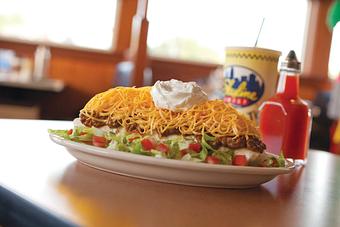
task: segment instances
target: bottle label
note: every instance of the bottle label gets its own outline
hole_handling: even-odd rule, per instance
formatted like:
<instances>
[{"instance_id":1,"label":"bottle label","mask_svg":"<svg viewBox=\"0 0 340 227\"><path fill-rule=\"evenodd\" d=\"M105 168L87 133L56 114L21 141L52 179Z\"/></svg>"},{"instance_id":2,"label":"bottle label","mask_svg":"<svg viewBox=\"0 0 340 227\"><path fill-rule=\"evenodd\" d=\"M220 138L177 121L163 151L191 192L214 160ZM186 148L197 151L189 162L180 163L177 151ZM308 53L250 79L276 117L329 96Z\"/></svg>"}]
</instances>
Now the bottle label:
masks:
<instances>
[{"instance_id":1,"label":"bottle label","mask_svg":"<svg viewBox=\"0 0 340 227\"><path fill-rule=\"evenodd\" d=\"M225 83L224 87L225 91L224 101L227 103L231 103L235 108L242 108L249 107L254 104L255 104L260 100L264 93L265 85L264 81L260 75L256 72L248 68L241 66L235 65L231 65L225 69L225 73L224 75L225 79Z\"/></svg>"}]
</instances>

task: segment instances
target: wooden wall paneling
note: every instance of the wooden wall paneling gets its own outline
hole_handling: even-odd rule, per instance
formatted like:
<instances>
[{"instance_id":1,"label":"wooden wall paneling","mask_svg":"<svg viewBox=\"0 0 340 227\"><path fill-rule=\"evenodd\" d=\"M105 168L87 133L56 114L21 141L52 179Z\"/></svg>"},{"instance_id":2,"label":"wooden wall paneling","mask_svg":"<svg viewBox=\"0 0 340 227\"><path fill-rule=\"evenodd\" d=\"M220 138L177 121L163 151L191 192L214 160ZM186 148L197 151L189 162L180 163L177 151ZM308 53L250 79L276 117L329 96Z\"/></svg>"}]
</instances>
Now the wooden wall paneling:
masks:
<instances>
[{"instance_id":1,"label":"wooden wall paneling","mask_svg":"<svg viewBox=\"0 0 340 227\"><path fill-rule=\"evenodd\" d=\"M73 57L61 56L54 54L54 51L52 49L52 57L50 70L50 74L52 78L60 79L64 81L66 85L80 89L89 94L93 95L93 94L109 88L113 86L114 77L115 73L115 65L121 58L112 56L110 55L106 56L102 56L102 59L100 59L99 55L90 59L88 58L83 59L79 57L75 58Z\"/></svg>"},{"instance_id":2,"label":"wooden wall paneling","mask_svg":"<svg viewBox=\"0 0 340 227\"><path fill-rule=\"evenodd\" d=\"M169 59L160 58L152 57L149 62L153 75L153 82L156 82L158 80L163 80L176 79L184 81L193 81L202 79L206 78L210 75L212 71L216 70L218 67L222 67L222 65L215 64L211 64L195 62L190 62L180 61Z\"/></svg>"},{"instance_id":3,"label":"wooden wall paneling","mask_svg":"<svg viewBox=\"0 0 340 227\"><path fill-rule=\"evenodd\" d=\"M0 48L6 49L10 49L21 55L26 57L33 58L35 50L36 50L37 46L37 44L30 43L26 43L18 41L12 40L0 39Z\"/></svg>"}]
</instances>

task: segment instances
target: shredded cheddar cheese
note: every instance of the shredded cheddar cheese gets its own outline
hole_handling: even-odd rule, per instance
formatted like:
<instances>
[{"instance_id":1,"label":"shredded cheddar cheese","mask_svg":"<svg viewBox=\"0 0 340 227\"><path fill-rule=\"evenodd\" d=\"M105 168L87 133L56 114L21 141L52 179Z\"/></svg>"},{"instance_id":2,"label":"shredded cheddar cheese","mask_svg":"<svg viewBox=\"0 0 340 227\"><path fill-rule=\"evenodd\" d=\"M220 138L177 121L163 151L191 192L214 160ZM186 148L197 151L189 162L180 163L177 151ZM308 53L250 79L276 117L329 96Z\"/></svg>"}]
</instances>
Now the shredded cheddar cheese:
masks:
<instances>
[{"instance_id":1,"label":"shredded cheddar cheese","mask_svg":"<svg viewBox=\"0 0 340 227\"><path fill-rule=\"evenodd\" d=\"M79 113L95 121L103 123L105 125L109 125L109 122L116 122L126 129L133 125L138 125L137 130L142 134L164 133L167 129L178 129L182 135L202 135L202 130L216 137L223 136L254 135L259 136L257 129L252 122L228 104L224 103L223 100L210 100L192 107L186 111L178 112L173 112L169 110L156 108L154 104L150 93L151 87L134 88L121 87L117 87L98 94L91 99Z\"/></svg>"}]
</instances>

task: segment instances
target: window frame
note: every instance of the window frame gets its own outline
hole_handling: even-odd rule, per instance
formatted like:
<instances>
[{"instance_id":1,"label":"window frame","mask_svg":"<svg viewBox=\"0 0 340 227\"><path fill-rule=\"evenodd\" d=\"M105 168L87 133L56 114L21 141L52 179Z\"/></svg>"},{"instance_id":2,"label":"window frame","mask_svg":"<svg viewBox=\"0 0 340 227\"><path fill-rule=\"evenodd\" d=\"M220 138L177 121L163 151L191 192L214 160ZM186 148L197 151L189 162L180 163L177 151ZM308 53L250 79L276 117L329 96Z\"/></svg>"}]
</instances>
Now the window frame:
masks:
<instances>
[{"instance_id":1,"label":"window frame","mask_svg":"<svg viewBox=\"0 0 340 227\"><path fill-rule=\"evenodd\" d=\"M309 7L307 15L308 16L307 21L303 54L303 68L302 77L313 79L317 81L328 81L328 67L332 37L332 33L327 26L326 21L329 8L333 2L333 0L325 0L327 1L319 0L308 0L308 7Z\"/></svg>"}]
</instances>

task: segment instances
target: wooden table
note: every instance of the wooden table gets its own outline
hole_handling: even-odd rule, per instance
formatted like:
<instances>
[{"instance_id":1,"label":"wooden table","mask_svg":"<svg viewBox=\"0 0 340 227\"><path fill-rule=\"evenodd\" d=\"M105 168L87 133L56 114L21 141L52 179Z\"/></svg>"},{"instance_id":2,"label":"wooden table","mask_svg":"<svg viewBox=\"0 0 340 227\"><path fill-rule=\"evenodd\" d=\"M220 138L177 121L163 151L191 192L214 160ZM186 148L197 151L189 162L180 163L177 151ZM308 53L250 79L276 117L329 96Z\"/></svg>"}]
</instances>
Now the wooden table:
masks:
<instances>
[{"instance_id":1,"label":"wooden table","mask_svg":"<svg viewBox=\"0 0 340 227\"><path fill-rule=\"evenodd\" d=\"M50 221L50 224L63 225L112 226L256 226L340 226L340 157L321 151L310 151L307 165L296 169L292 174L280 176L258 188L242 190L218 189L184 186L147 181L113 174L93 169L77 162L64 148L51 142L47 133L47 128L67 128L72 127L71 122L23 120L0 120L0 189L6 192L0 195L0 225L13 221L13 215L18 214L24 221Z\"/></svg>"}]
</instances>

